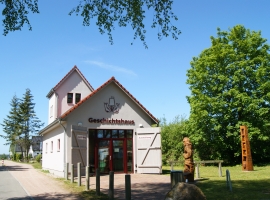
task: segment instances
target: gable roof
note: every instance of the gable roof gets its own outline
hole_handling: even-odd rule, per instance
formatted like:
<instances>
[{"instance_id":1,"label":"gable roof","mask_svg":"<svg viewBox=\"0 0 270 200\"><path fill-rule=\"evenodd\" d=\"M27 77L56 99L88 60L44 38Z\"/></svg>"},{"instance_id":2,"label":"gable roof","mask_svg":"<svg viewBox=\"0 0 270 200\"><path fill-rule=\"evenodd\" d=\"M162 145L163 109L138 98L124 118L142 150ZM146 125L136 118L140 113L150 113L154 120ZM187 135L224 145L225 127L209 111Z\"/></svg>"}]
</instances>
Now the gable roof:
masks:
<instances>
[{"instance_id":1,"label":"gable roof","mask_svg":"<svg viewBox=\"0 0 270 200\"><path fill-rule=\"evenodd\" d=\"M94 91L93 87L91 85L84 76L81 72L77 67L76 65L61 79L63 80L59 80L61 81L55 85L56 86L52 88L46 96L48 98L50 98L55 91L74 71L76 71L85 83L92 93L92 91Z\"/></svg>"},{"instance_id":2,"label":"gable roof","mask_svg":"<svg viewBox=\"0 0 270 200\"><path fill-rule=\"evenodd\" d=\"M112 77L106 82L83 99L75 105L60 116L60 119L62 119L66 117L72 112L85 102L87 100L92 97L96 94L106 86L111 83L113 82L125 93L146 113L151 119L157 123L160 121L152 115L135 97L131 94L130 93L126 88L115 79L115 77Z\"/></svg>"}]
</instances>

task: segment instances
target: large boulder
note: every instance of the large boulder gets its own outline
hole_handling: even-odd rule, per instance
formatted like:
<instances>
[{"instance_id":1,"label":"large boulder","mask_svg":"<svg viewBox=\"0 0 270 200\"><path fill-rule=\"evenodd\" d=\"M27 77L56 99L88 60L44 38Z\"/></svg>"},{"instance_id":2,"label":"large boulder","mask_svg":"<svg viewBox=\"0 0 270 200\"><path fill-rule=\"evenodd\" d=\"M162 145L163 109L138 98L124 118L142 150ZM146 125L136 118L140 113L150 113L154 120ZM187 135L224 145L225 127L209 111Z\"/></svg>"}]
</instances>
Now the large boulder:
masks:
<instances>
[{"instance_id":1,"label":"large boulder","mask_svg":"<svg viewBox=\"0 0 270 200\"><path fill-rule=\"evenodd\" d=\"M206 200L206 198L202 191L196 186L197 185L180 182L176 184L175 185L170 192L169 190L169 192L166 195L165 200Z\"/></svg>"}]
</instances>

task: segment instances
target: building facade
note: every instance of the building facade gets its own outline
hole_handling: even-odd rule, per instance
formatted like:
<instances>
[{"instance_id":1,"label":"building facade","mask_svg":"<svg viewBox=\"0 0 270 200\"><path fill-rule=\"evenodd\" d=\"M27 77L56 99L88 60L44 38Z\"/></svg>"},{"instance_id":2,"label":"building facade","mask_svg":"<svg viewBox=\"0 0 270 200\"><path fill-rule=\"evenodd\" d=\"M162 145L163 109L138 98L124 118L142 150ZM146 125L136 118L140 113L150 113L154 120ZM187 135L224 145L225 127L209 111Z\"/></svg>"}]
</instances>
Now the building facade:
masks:
<instances>
[{"instance_id":1,"label":"building facade","mask_svg":"<svg viewBox=\"0 0 270 200\"><path fill-rule=\"evenodd\" d=\"M65 175L65 167L66 163L72 164L76 167L78 162L80 162L83 170L85 166L90 166L90 172L95 173L95 169L99 168L101 173L107 173L110 171L117 173L162 173L160 127L151 127L158 124L158 120L113 77L95 90L93 88L85 78L76 66L48 93L49 103L49 112L48 125L39 134L43 136L43 147L42 168L62 177Z\"/></svg>"}]
</instances>

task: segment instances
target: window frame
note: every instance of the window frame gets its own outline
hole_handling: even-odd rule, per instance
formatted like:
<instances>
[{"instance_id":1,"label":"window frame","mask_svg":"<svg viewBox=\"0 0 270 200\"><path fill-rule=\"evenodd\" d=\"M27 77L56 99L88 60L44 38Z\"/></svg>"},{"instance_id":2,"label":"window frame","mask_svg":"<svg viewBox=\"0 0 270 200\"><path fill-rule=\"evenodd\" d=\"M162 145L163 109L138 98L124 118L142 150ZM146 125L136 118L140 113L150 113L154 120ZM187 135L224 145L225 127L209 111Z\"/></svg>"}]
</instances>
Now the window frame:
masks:
<instances>
[{"instance_id":1,"label":"window frame","mask_svg":"<svg viewBox=\"0 0 270 200\"><path fill-rule=\"evenodd\" d=\"M75 102L76 104L81 101L81 93L75 93ZM79 98L77 100L77 96L78 94Z\"/></svg>"},{"instance_id":2,"label":"window frame","mask_svg":"<svg viewBox=\"0 0 270 200\"><path fill-rule=\"evenodd\" d=\"M73 103L73 93L67 93L67 103ZM70 98L70 96L71 96L71 97Z\"/></svg>"}]
</instances>

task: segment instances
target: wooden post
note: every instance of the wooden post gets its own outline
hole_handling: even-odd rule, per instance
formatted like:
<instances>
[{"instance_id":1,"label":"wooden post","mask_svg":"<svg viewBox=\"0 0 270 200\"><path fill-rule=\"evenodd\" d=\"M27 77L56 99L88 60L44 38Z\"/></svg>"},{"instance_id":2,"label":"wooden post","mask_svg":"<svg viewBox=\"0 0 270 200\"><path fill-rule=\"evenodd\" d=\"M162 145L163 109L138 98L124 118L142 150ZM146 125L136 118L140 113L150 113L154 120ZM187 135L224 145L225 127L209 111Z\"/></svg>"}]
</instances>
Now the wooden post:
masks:
<instances>
[{"instance_id":1,"label":"wooden post","mask_svg":"<svg viewBox=\"0 0 270 200\"><path fill-rule=\"evenodd\" d=\"M96 170L96 193L99 197L100 193L100 172L98 167Z\"/></svg>"},{"instance_id":2,"label":"wooden post","mask_svg":"<svg viewBox=\"0 0 270 200\"><path fill-rule=\"evenodd\" d=\"M87 192L89 189L89 166L86 166L86 184L85 184Z\"/></svg>"},{"instance_id":3,"label":"wooden post","mask_svg":"<svg viewBox=\"0 0 270 200\"><path fill-rule=\"evenodd\" d=\"M77 163L77 170L78 182L78 186L81 186L81 163Z\"/></svg>"},{"instance_id":4,"label":"wooden post","mask_svg":"<svg viewBox=\"0 0 270 200\"><path fill-rule=\"evenodd\" d=\"M219 177L222 177L222 171L221 162L219 162Z\"/></svg>"},{"instance_id":5,"label":"wooden post","mask_svg":"<svg viewBox=\"0 0 270 200\"><path fill-rule=\"evenodd\" d=\"M199 164L197 162L196 167L196 178L200 178L199 169Z\"/></svg>"},{"instance_id":6,"label":"wooden post","mask_svg":"<svg viewBox=\"0 0 270 200\"><path fill-rule=\"evenodd\" d=\"M109 173L109 200L113 200L114 198L114 173L115 172L111 171Z\"/></svg>"},{"instance_id":7,"label":"wooden post","mask_svg":"<svg viewBox=\"0 0 270 200\"><path fill-rule=\"evenodd\" d=\"M71 164L71 183L74 183L74 164Z\"/></svg>"},{"instance_id":8,"label":"wooden post","mask_svg":"<svg viewBox=\"0 0 270 200\"><path fill-rule=\"evenodd\" d=\"M125 177L125 200L131 200L131 181L130 174L126 174Z\"/></svg>"},{"instance_id":9,"label":"wooden post","mask_svg":"<svg viewBox=\"0 0 270 200\"><path fill-rule=\"evenodd\" d=\"M253 165L250 146L248 135L248 130L246 126L240 126L241 139L242 155L242 170L245 171L253 171Z\"/></svg>"}]
</instances>

